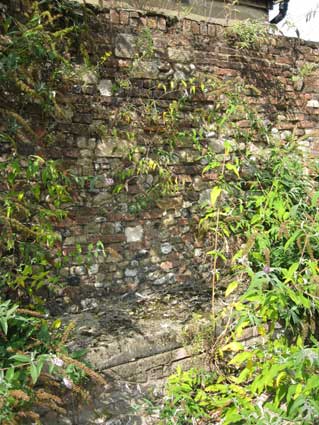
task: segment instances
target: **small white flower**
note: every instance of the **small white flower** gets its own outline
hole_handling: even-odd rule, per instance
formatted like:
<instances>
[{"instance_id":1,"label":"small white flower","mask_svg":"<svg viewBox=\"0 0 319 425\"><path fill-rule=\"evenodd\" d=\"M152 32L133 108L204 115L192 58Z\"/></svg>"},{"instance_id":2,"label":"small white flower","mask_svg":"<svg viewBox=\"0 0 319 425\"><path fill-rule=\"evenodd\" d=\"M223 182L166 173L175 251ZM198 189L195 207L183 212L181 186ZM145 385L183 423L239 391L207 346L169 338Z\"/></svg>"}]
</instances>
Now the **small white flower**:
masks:
<instances>
[{"instance_id":1,"label":"small white flower","mask_svg":"<svg viewBox=\"0 0 319 425\"><path fill-rule=\"evenodd\" d=\"M108 186L112 186L114 184L114 180L111 178L107 178L106 176L105 180L105 184Z\"/></svg>"},{"instance_id":2,"label":"small white flower","mask_svg":"<svg viewBox=\"0 0 319 425\"><path fill-rule=\"evenodd\" d=\"M63 379L63 384L64 384L66 388L71 389L72 389L72 381L69 379L65 377Z\"/></svg>"},{"instance_id":3,"label":"small white flower","mask_svg":"<svg viewBox=\"0 0 319 425\"><path fill-rule=\"evenodd\" d=\"M51 359L52 362L55 366L62 367L64 364L63 360L55 356Z\"/></svg>"}]
</instances>

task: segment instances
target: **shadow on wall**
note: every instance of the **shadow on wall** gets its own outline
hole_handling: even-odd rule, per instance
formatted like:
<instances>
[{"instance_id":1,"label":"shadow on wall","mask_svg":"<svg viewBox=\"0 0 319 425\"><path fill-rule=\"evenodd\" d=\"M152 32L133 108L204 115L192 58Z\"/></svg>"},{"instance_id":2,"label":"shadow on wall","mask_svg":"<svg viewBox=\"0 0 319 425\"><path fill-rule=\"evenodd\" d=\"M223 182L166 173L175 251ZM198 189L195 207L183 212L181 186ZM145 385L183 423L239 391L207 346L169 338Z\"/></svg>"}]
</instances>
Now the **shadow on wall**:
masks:
<instances>
[{"instance_id":1,"label":"shadow on wall","mask_svg":"<svg viewBox=\"0 0 319 425\"><path fill-rule=\"evenodd\" d=\"M306 108L307 100L301 100L303 96L296 95L296 93L301 93L304 88L305 78L300 75L299 63L306 63L305 52L303 48L304 42L298 39L290 39L282 37L278 39L275 46L269 48L269 46L262 46L258 51L254 51L254 56L245 55L245 50L240 57L236 55L228 57L230 61L241 64L240 75L248 86L251 85L260 91L256 96L261 96L264 101L259 112L266 113L268 118L273 119L275 123L279 111L290 115L290 119L297 121L294 117L295 111L301 108ZM274 60L269 60L267 55L273 54ZM291 52L288 56L286 53L288 48ZM254 95L252 90L252 97Z\"/></svg>"}]
</instances>

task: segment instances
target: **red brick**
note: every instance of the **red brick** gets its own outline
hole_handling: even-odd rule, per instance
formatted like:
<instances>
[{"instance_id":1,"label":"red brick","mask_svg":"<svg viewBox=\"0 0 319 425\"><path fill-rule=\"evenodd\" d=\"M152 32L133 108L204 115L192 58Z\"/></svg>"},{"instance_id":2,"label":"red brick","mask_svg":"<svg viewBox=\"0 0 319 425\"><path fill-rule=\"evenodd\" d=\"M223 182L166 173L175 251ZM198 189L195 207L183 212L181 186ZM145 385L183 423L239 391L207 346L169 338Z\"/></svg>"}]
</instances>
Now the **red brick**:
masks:
<instances>
[{"instance_id":1,"label":"red brick","mask_svg":"<svg viewBox=\"0 0 319 425\"><path fill-rule=\"evenodd\" d=\"M302 121L299 123L299 127L302 128L307 129L305 128L310 128L310 129L315 127L317 126L313 124L315 123L311 121Z\"/></svg>"},{"instance_id":2,"label":"red brick","mask_svg":"<svg viewBox=\"0 0 319 425\"><path fill-rule=\"evenodd\" d=\"M110 213L112 214L107 214L106 219L111 222L130 222L134 220L135 218L135 216L130 214L114 214Z\"/></svg>"},{"instance_id":3,"label":"red brick","mask_svg":"<svg viewBox=\"0 0 319 425\"><path fill-rule=\"evenodd\" d=\"M216 70L216 74L222 76L235 76L239 73L238 72L232 69L217 68Z\"/></svg>"},{"instance_id":4,"label":"red brick","mask_svg":"<svg viewBox=\"0 0 319 425\"><path fill-rule=\"evenodd\" d=\"M110 20L112 24L120 24L120 14L115 10L110 10Z\"/></svg>"},{"instance_id":5,"label":"red brick","mask_svg":"<svg viewBox=\"0 0 319 425\"><path fill-rule=\"evenodd\" d=\"M162 218L163 214L163 211L159 209L155 209L157 210L147 211L141 212L139 216L144 220L157 219Z\"/></svg>"},{"instance_id":6,"label":"red brick","mask_svg":"<svg viewBox=\"0 0 319 425\"><path fill-rule=\"evenodd\" d=\"M130 249L132 252L136 252L146 247L146 243L142 242L133 242L135 243L130 243L129 245ZM150 248L153 243L153 241L152 241L149 248Z\"/></svg>"},{"instance_id":7,"label":"red brick","mask_svg":"<svg viewBox=\"0 0 319 425\"><path fill-rule=\"evenodd\" d=\"M79 151L77 150L64 150L63 153L64 156L68 158L78 158L79 156Z\"/></svg>"},{"instance_id":8,"label":"red brick","mask_svg":"<svg viewBox=\"0 0 319 425\"><path fill-rule=\"evenodd\" d=\"M203 180L206 181L214 181L218 179L218 175L217 173L209 172L211 173L207 173L203 174Z\"/></svg>"},{"instance_id":9,"label":"red brick","mask_svg":"<svg viewBox=\"0 0 319 425\"><path fill-rule=\"evenodd\" d=\"M200 26L198 22L194 21L192 21L191 28L193 34L199 34L200 32Z\"/></svg>"},{"instance_id":10,"label":"red brick","mask_svg":"<svg viewBox=\"0 0 319 425\"><path fill-rule=\"evenodd\" d=\"M190 222L188 218L181 218L178 220L178 224L182 226L184 226L188 224L190 224Z\"/></svg>"},{"instance_id":11,"label":"red brick","mask_svg":"<svg viewBox=\"0 0 319 425\"><path fill-rule=\"evenodd\" d=\"M126 239L125 235L120 234L112 235L110 234L106 235L101 234L99 238L97 235L97 239L96 242L100 240L104 243L106 244L111 243L123 242L127 240ZM96 239L96 237L89 238L90 242L93 242L94 239Z\"/></svg>"}]
</instances>

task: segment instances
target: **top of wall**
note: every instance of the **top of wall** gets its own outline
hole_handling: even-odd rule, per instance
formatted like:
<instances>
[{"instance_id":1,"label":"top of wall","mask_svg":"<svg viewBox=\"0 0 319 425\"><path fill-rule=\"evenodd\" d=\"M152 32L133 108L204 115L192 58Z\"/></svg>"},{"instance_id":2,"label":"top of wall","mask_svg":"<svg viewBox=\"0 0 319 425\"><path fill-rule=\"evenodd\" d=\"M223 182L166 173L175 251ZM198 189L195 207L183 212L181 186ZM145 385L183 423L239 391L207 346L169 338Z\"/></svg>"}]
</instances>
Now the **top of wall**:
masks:
<instances>
[{"instance_id":1,"label":"top of wall","mask_svg":"<svg viewBox=\"0 0 319 425\"><path fill-rule=\"evenodd\" d=\"M174 21L178 32L182 27L182 32L191 33L195 35L210 36L221 30L221 27L230 26L237 21L232 17L228 19L209 18L192 13L184 14L179 14L175 11L166 9L152 8L154 9L143 10L132 7L111 7L105 5L121 1L116 0L85 0L86 4L90 4L98 8L102 13L106 13L112 15L110 21L112 25L118 25L126 27L135 27L140 19L143 26L148 18L151 22L155 16L165 21L164 27L166 32L167 27L171 27ZM279 45L284 48L292 49L293 54L302 46L307 46L315 49L319 49L319 42L284 35L279 29L273 37L272 46ZM122 16L133 16L133 19L119 17ZM269 2L269 9L273 3ZM152 23L149 23L150 27L153 28ZM166 26L166 21L171 22ZM81 2L84 0L73 0ZM243 55L247 55L247 50ZM132 20L137 22L132 23ZM142 0L148 2L149 0Z\"/></svg>"},{"instance_id":2,"label":"top of wall","mask_svg":"<svg viewBox=\"0 0 319 425\"><path fill-rule=\"evenodd\" d=\"M226 23L230 20L256 19L261 20L267 19L268 15L268 0L240 0L236 6L230 6L223 0L181 0L183 1L172 0L86 0L86 3L103 8L125 8L138 10L151 11L164 14L178 16L182 18L185 17L196 20L208 19L214 22L222 23ZM76 0L82 3L84 0Z\"/></svg>"}]
</instances>

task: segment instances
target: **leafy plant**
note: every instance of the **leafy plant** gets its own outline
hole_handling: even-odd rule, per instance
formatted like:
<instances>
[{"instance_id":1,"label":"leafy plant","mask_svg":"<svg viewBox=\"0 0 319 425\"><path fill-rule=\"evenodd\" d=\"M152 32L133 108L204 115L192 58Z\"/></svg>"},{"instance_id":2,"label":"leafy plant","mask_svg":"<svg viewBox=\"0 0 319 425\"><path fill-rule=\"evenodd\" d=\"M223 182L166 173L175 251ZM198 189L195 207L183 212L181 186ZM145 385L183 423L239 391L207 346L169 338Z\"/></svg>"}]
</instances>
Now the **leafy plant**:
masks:
<instances>
[{"instance_id":1,"label":"leafy plant","mask_svg":"<svg viewBox=\"0 0 319 425\"><path fill-rule=\"evenodd\" d=\"M317 320L319 311L318 296L318 186L317 177L318 163L301 150L293 136L286 139L273 138L254 113L249 113L246 107L242 108L232 99L227 108L215 112L220 123L220 132L227 131L232 142L225 140L225 154L217 155L212 152L206 154L207 163L202 172L218 174L209 201L204 208L199 230L212 238L213 276L212 324L208 333L210 340L209 356L210 363L217 373L211 383L200 387L202 396L195 402L193 396L197 392L194 388L184 392L186 388L181 380L182 372L178 372L170 381L174 386L168 385L168 396L162 415L177 424L192 423L255 424L286 423L309 424L318 421L317 385L318 361L318 335ZM232 111L232 116L244 111L251 122L251 134L244 134L227 120L227 111ZM227 307L218 314L214 308L216 294L227 281L225 296L231 297ZM259 149L252 152L247 147L245 151L235 150L242 139L247 140L259 140ZM224 330L211 341L211 328L222 322ZM253 333L258 342L246 347L242 338ZM192 378L196 383L196 373L192 372Z\"/></svg>"},{"instance_id":2,"label":"leafy plant","mask_svg":"<svg viewBox=\"0 0 319 425\"><path fill-rule=\"evenodd\" d=\"M53 137L44 128L52 128L55 119L66 115L59 103L60 91L67 87L73 77L73 67L67 56L73 47L73 34L79 34L80 28L75 25L77 18L72 15L75 9L70 10L69 19L56 13L68 11L69 2L35 2L29 14L22 19L7 17L1 29L0 42L0 95L3 100L0 110L1 123L0 130L1 155L0 172L1 181L0 202L0 270L0 422L4 424L40 423L39 408L51 409L58 413L65 414L69 395L81 396L87 399L89 394L81 387L87 376L104 386L104 380L76 358L78 353L68 353L65 346L73 325L63 328L59 319L51 323L45 313L48 296L59 284L58 271L70 258L63 253L61 236L56 228L66 216L65 204L71 200L75 189L75 180L56 162L46 158L46 149ZM34 115L41 117L42 126L32 119ZM90 251L93 256L95 251L91 246ZM67 21L71 26L64 26Z\"/></svg>"},{"instance_id":3,"label":"leafy plant","mask_svg":"<svg viewBox=\"0 0 319 425\"><path fill-rule=\"evenodd\" d=\"M229 26L226 31L226 35L229 40L234 42L236 47L240 49L246 49L266 42L269 38L269 27L260 21L256 21L247 19L243 21L238 21Z\"/></svg>"},{"instance_id":4,"label":"leafy plant","mask_svg":"<svg viewBox=\"0 0 319 425\"><path fill-rule=\"evenodd\" d=\"M169 398L162 411L161 418L167 420L164 422L168 425L172 425L177 423L181 425L185 425L189 424L191 419L201 418L201 419L209 417L208 413L211 403L209 399L209 394L205 393L205 388L213 383L216 378L215 374L208 374L204 371L199 371L195 369L191 369L183 372L181 368L177 368L176 374L171 376L168 380L167 387L169 394Z\"/></svg>"},{"instance_id":5,"label":"leafy plant","mask_svg":"<svg viewBox=\"0 0 319 425\"><path fill-rule=\"evenodd\" d=\"M297 70L297 74L292 76L291 78L293 82L297 82L305 80L303 79L307 77L308 77L314 72L317 67L316 65L312 63L306 62Z\"/></svg>"},{"instance_id":6,"label":"leafy plant","mask_svg":"<svg viewBox=\"0 0 319 425\"><path fill-rule=\"evenodd\" d=\"M160 94L156 100L151 97L138 105L124 105L115 118L117 123L127 130L121 139L126 139L132 147L127 156L127 166L117 174L114 192L118 193L123 190L129 191L130 184L138 184L139 192L132 203L132 212L138 212L146 206L157 201L162 197L171 196L178 193L184 186L184 182L178 179L173 170L175 165L185 160L182 156L184 147L190 151L190 158L185 159L191 163L198 163L202 160L209 161L213 154L206 138L206 134L214 134L223 138L226 124L236 131L236 124L232 120L245 114L246 105L240 100L244 89L240 83L225 82L217 78L193 78L178 80L173 79L168 84L160 83L150 90L160 90ZM186 112L192 102L202 101L209 98L210 109L198 106L195 113L190 115ZM152 134L152 140L143 136ZM243 137L245 132L240 132Z\"/></svg>"},{"instance_id":7,"label":"leafy plant","mask_svg":"<svg viewBox=\"0 0 319 425\"><path fill-rule=\"evenodd\" d=\"M37 156L30 156L28 160L23 163L17 158L9 160L0 164L0 175L4 183L0 197L0 221L2 230L0 239L1 267L0 285L3 298L19 299L21 303L36 305L42 301L38 296L40 289L44 287L53 289L58 280L55 272L63 263L61 247L61 235L53 228L56 223L67 215L61 206L71 199L67 189L68 181L51 160L47 161Z\"/></svg>"},{"instance_id":8,"label":"leafy plant","mask_svg":"<svg viewBox=\"0 0 319 425\"><path fill-rule=\"evenodd\" d=\"M37 408L48 408L60 414L66 414L65 406L68 399L73 396L88 399L90 395L78 385L83 383L84 377L89 377L100 384L106 384L102 378L76 359L77 352L73 354L75 358L70 357L65 346L72 324L66 327L63 333L60 329L62 323L57 320L50 325L44 316L37 312L19 308L8 301L0 303L0 337L1 341L0 356L0 415L1 423L5 424L29 421L40 423L40 416L37 412Z\"/></svg>"}]
</instances>

